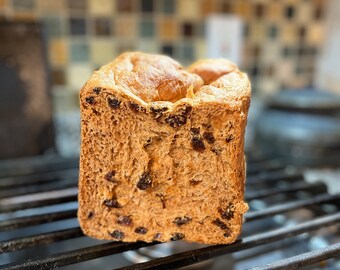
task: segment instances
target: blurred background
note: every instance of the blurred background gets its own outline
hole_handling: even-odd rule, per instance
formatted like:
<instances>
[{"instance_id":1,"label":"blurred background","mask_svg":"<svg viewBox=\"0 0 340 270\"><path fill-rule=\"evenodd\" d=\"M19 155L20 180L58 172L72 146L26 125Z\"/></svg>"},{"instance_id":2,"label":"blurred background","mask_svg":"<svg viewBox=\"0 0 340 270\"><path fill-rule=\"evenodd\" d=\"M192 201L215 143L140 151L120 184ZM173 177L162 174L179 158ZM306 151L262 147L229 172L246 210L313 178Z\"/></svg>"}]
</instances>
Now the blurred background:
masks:
<instances>
[{"instance_id":1,"label":"blurred background","mask_svg":"<svg viewBox=\"0 0 340 270\"><path fill-rule=\"evenodd\" d=\"M8 35L17 40L22 35L22 42L13 41L13 46L6 46L10 38L5 35L5 25L0 32L2 64L9 55L18 58L18 51L8 52L14 46L27 57L32 50L26 43L33 42L39 43L41 48L28 60L31 65L39 66L39 59L47 59L41 63L40 88L36 95L45 95L44 105L39 105L32 101L31 109L27 108L33 114L34 108L43 106L37 114L46 116L40 129L45 135L47 131L50 139L34 150L22 151L21 155L38 154L53 147L51 139L55 133L56 150L64 156L76 156L79 138L78 91L94 70L113 59L122 52L136 50L153 53L162 53L175 58L184 65L188 65L197 59L209 57L226 57L236 62L250 77L252 83L254 99L262 99L284 90L311 87L316 87L336 93L340 93L338 67L340 53L336 46L340 44L339 21L338 14L340 10L338 1L326 0L235 1L229 0L101 0L0 0L0 22L41 23L42 41L28 30L23 34L23 26L12 27ZM48 126L50 111L52 110L55 132ZM38 80L35 75L17 78L21 80ZM11 153L8 149L7 157L19 157L21 152ZM3 101L5 104L9 95L5 89ZM24 64L17 63L15 69L24 69ZM257 116L256 112L250 115L250 121ZM252 141L253 137L251 130L247 139ZM257 102L253 101L253 107L257 107ZM7 158L4 153L0 158ZM4 78L0 83L4 86ZM1 76L8 76L3 72Z\"/></svg>"}]
</instances>

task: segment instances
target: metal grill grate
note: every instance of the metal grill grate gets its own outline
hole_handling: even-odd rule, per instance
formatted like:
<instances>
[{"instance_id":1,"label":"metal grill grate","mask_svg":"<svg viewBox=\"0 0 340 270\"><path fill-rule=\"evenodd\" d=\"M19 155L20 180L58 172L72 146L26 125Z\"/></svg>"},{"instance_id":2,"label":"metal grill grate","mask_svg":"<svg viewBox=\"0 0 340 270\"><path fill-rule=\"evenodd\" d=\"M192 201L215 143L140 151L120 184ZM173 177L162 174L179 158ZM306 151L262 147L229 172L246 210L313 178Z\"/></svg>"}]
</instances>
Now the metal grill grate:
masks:
<instances>
[{"instance_id":1,"label":"metal grill grate","mask_svg":"<svg viewBox=\"0 0 340 270\"><path fill-rule=\"evenodd\" d=\"M117 266L112 261L109 268L122 267L118 269L173 269L194 264L227 254L235 257L234 264L269 253L274 249L282 250L286 245L291 249L294 242L297 247L321 236L327 246L298 250L295 254L280 259L274 258L266 265L256 267L251 269L294 269L328 260L324 267L333 267L336 263L334 258L340 257L340 237L337 232L340 224L340 194L330 195L323 183L307 183L299 171L287 168L272 160L251 160L248 166L246 199L250 206L250 210L245 216L245 222L242 237L232 245L202 246L176 254L153 259L147 262L124 266L124 263ZM101 258L131 250L135 250L145 247L163 245L159 243L122 243L91 240L84 236L77 223L76 217L77 211L77 175L76 160L55 160L43 161L32 159L13 164L7 163L2 165L0 175L0 253L1 269L51 269L71 265L78 269L74 264ZM60 245L52 249L58 243L70 243L67 245ZM73 245L79 238L83 241ZM215 269L211 265L208 269ZM239 266L234 269L243 269Z\"/></svg>"}]
</instances>

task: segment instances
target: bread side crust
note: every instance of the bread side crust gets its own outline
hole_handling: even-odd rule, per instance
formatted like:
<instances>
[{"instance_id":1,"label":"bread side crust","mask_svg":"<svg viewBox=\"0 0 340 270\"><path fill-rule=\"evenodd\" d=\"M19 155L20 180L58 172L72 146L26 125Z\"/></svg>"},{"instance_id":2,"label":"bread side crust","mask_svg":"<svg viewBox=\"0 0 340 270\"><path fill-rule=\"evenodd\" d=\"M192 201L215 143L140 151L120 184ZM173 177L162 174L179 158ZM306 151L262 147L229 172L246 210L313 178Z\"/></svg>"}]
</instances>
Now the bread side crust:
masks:
<instances>
[{"instance_id":1,"label":"bread side crust","mask_svg":"<svg viewBox=\"0 0 340 270\"><path fill-rule=\"evenodd\" d=\"M173 102L167 101L155 101L147 102L125 87L116 83L114 73L108 64L95 73L82 89L80 95L82 122L82 139L80 163L79 194L79 209L78 216L81 227L86 235L96 238L128 242L140 240L148 242L155 241L165 241L183 239L189 241L213 244L225 244L234 242L241 231L242 217L248 208L244 201L245 163L243 150L246 118L250 100L250 85L246 75L236 70L223 75L208 85L203 85L193 93L186 93L187 97L181 98ZM149 176L152 180L151 185L139 185L142 177L146 183Z\"/></svg>"}]
</instances>

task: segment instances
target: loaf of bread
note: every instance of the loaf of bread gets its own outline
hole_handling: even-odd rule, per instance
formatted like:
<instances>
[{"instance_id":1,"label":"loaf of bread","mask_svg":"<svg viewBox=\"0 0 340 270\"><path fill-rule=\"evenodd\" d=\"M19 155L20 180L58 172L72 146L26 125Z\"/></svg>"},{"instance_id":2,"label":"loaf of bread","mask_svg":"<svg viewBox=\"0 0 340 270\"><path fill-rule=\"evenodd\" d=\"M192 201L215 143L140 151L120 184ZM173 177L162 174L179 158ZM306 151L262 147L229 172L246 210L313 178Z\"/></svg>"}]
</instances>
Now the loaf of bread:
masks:
<instances>
[{"instance_id":1,"label":"loaf of bread","mask_svg":"<svg viewBox=\"0 0 340 270\"><path fill-rule=\"evenodd\" d=\"M80 92L82 140L81 144L78 218L82 229L86 235L94 238L128 242L141 241L159 241L182 240L210 244L226 244L235 241L241 230L243 215L249 208L244 201L245 168L244 151L244 136L251 91L248 77L233 64L226 60L202 60L195 63L186 70L177 62L166 56L133 52L122 54L112 62L95 71Z\"/></svg>"}]
</instances>

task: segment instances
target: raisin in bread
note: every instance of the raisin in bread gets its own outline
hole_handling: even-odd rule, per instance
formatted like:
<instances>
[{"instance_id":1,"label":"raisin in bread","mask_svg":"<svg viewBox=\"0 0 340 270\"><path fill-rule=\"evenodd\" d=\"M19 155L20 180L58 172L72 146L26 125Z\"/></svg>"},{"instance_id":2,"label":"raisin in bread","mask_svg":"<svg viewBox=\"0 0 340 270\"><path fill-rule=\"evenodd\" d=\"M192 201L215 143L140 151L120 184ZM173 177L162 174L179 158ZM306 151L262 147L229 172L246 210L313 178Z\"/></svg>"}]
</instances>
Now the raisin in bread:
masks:
<instances>
[{"instance_id":1,"label":"raisin in bread","mask_svg":"<svg viewBox=\"0 0 340 270\"><path fill-rule=\"evenodd\" d=\"M85 234L95 238L130 242L142 240L147 242L156 241L182 240L211 244L226 244L235 241L241 230L242 217L248 208L244 200L245 169L244 150L244 136L251 91L248 77L239 71L235 65L226 60L200 60L186 70L169 57L136 52L123 54L112 62L96 71L80 92L82 137L80 163L79 202L79 210L78 215L81 227Z\"/></svg>"}]
</instances>

